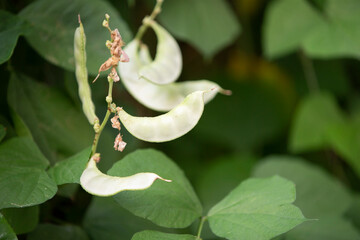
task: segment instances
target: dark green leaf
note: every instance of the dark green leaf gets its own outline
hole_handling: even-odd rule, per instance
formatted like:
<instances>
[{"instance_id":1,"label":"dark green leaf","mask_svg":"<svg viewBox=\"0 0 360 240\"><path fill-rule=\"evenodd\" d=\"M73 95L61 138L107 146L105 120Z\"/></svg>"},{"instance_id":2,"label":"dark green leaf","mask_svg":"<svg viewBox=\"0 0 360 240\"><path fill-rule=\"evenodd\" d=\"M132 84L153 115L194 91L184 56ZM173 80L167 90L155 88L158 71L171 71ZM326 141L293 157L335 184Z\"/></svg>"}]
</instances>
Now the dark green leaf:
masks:
<instances>
[{"instance_id":1,"label":"dark green leaf","mask_svg":"<svg viewBox=\"0 0 360 240\"><path fill-rule=\"evenodd\" d=\"M306 222L290 231L285 236L285 240L303 240L307 239L326 240L351 240L360 239L360 235L359 233L350 222L343 219L339 217L332 217L328 218L325 218L318 221L314 221Z\"/></svg>"},{"instance_id":2,"label":"dark green leaf","mask_svg":"<svg viewBox=\"0 0 360 240\"><path fill-rule=\"evenodd\" d=\"M25 29L25 26L24 21L8 12L1 10L0 11L0 37L1 41L0 50L0 64L1 64L7 61L11 56L16 45L19 36L24 33Z\"/></svg>"},{"instance_id":3,"label":"dark green leaf","mask_svg":"<svg viewBox=\"0 0 360 240\"><path fill-rule=\"evenodd\" d=\"M201 216L202 212L202 207L192 187L182 171L178 166L162 153L154 150L149 149L147 150L138 150L128 155L123 159L115 164L107 173L111 175L125 177L141 172L153 172L164 178L173 180L169 183L162 181L156 181L149 189L141 191L127 191L117 194L114 198L119 204L136 215L150 220L159 226L177 228L181 228L189 226L195 219Z\"/></svg>"},{"instance_id":4,"label":"dark green leaf","mask_svg":"<svg viewBox=\"0 0 360 240\"><path fill-rule=\"evenodd\" d=\"M65 156L70 156L82 150L91 144L93 137L93 132L86 119L80 111L74 107L72 103L61 93L55 89L46 86L32 80L25 76L13 74L9 83L8 96L8 100L9 104L13 109L21 118L29 128L34 139L46 157L53 163Z\"/></svg>"},{"instance_id":5,"label":"dark green leaf","mask_svg":"<svg viewBox=\"0 0 360 240\"><path fill-rule=\"evenodd\" d=\"M327 132L329 128L345 122L345 120L335 100L331 95L324 93L319 93L308 96L302 100L297 109L291 131L289 146L290 150L294 152L301 152L321 149L329 146L329 142L327 136Z\"/></svg>"},{"instance_id":6,"label":"dark green leaf","mask_svg":"<svg viewBox=\"0 0 360 240\"><path fill-rule=\"evenodd\" d=\"M0 125L0 143L2 141L6 134L6 129L1 123Z\"/></svg>"},{"instance_id":7,"label":"dark green leaf","mask_svg":"<svg viewBox=\"0 0 360 240\"><path fill-rule=\"evenodd\" d=\"M80 183L80 177L85 168L90 156L91 151L91 147L89 147L75 155L65 160L56 163L55 166L50 169L49 169L48 173L57 184L59 185L67 183Z\"/></svg>"},{"instance_id":8,"label":"dark green leaf","mask_svg":"<svg viewBox=\"0 0 360 240\"><path fill-rule=\"evenodd\" d=\"M13 138L0 145L0 188L2 193L0 196L0 209L4 208L33 206L41 203L53 197L57 189L56 185L46 173L44 169L48 166L48 162L44 157L33 141L28 138Z\"/></svg>"},{"instance_id":9,"label":"dark green leaf","mask_svg":"<svg viewBox=\"0 0 360 240\"><path fill-rule=\"evenodd\" d=\"M30 232L35 229L38 223L39 219L39 207L37 206L31 206L33 207L21 208L12 208L2 209L1 212L4 215L8 222L11 226L16 234L21 234Z\"/></svg>"},{"instance_id":10,"label":"dark green leaf","mask_svg":"<svg viewBox=\"0 0 360 240\"><path fill-rule=\"evenodd\" d=\"M278 176L264 179L249 179L243 182L221 201L210 210L208 216L211 230L217 235L231 240L236 239L246 239L267 240L288 231L306 220L299 209L292 204L295 200L296 196L295 185L291 182Z\"/></svg>"},{"instance_id":11,"label":"dark green leaf","mask_svg":"<svg viewBox=\"0 0 360 240\"><path fill-rule=\"evenodd\" d=\"M228 45L233 42L240 32L240 25L227 2L223 0L210 0L206 1L198 0L183 0L181 1L164 1L163 10L159 17L162 23L175 37L188 42L202 52L204 56L209 58Z\"/></svg>"},{"instance_id":12,"label":"dark green leaf","mask_svg":"<svg viewBox=\"0 0 360 240\"><path fill-rule=\"evenodd\" d=\"M26 37L32 46L46 59L54 64L69 70L74 71L74 53L73 42L75 29L78 27L78 14L80 14L87 38L87 65L89 73L96 75L101 64L110 57L109 51L105 45L106 40L110 38L109 32L101 26L105 12L111 16L110 25L113 28L118 28L126 43L133 37L126 24L115 9L107 1L95 0L65 0L52 2L47 0L38 0L26 7L20 14L24 18L31 23L32 29Z\"/></svg>"},{"instance_id":13,"label":"dark green leaf","mask_svg":"<svg viewBox=\"0 0 360 240\"><path fill-rule=\"evenodd\" d=\"M254 172L254 176L259 177L267 177L276 174L289 179L296 184L297 196L295 204L300 207L305 216L309 218L317 219L331 215L336 216L341 216L349 207L351 203L351 196L348 190L338 181L330 176L321 169L305 162L301 158L282 156L273 156L266 159L259 164Z\"/></svg>"},{"instance_id":14,"label":"dark green leaf","mask_svg":"<svg viewBox=\"0 0 360 240\"><path fill-rule=\"evenodd\" d=\"M272 58L278 57L289 53L299 48L305 37L307 37L323 21L316 11L307 1L301 0L279 0L275 1L272 1L267 8L265 18L263 30L263 44L265 53L267 57Z\"/></svg>"},{"instance_id":15,"label":"dark green leaf","mask_svg":"<svg viewBox=\"0 0 360 240\"><path fill-rule=\"evenodd\" d=\"M133 240L195 240L197 239L196 236L191 235L187 234L177 234L165 233L154 231L144 231L137 233L130 239Z\"/></svg>"},{"instance_id":16,"label":"dark green leaf","mask_svg":"<svg viewBox=\"0 0 360 240\"><path fill-rule=\"evenodd\" d=\"M86 234L80 227L72 225L65 225L61 226L49 224L41 224L36 228L34 232L30 233L27 238L27 240L81 240L87 240L89 239Z\"/></svg>"},{"instance_id":17,"label":"dark green leaf","mask_svg":"<svg viewBox=\"0 0 360 240\"><path fill-rule=\"evenodd\" d=\"M0 240L17 240L17 238L14 232L10 226L7 222L3 215L0 212Z\"/></svg>"},{"instance_id":18,"label":"dark green leaf","mask_svg":"<svg viewBox=\"0 0 360 240\"><path fill-rule=\"evenodd\" d=\"M207 211L218 202L222 199L234 188L241 182L250 176L252 167L253 167L256 160L254 156L248 155L241 155L225 156L218 159L215 159L213 163L208 165L205 165L199 173L198 171L197 185L196 183L195 187L206 212Z\"/></svg>"},{"instance_id":19,"label":"dark green leaf","mask_svg":"<svg viewBox=\"0 0 360 240\"><path fill-rule=\"evenodd\" d=\"M83 224L85 229L89 234L92 239L101 240L129 240L137 232L149 229L156 230L163 230L158 227L152 223L146 220L133 215L133 214L123 208L112 198L106 198L94 197L85 215Z\"/></svg>"}]
</instances>

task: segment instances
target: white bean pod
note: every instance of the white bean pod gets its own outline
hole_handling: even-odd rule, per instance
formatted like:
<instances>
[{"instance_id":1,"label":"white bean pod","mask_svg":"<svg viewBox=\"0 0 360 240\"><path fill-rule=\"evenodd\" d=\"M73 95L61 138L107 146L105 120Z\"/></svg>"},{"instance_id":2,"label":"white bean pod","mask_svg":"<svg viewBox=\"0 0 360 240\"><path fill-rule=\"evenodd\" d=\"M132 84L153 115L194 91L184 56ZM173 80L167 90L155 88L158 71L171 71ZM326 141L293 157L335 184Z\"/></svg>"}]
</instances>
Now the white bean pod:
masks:
<instances>
[{"instance_id":1,"label":"white bean pod","mask_svg":"<svg viewBox=\"0 0 360 240\"><path fill-rule=\"evenodd\" d=\"M139 72L140 76L148 80L157 84L167 84L175 81L180 75L182 68L182 56L181 51L176 41L166 30L153 20L148 21L149 27L152 27L156 34L158 42L157 47L156 55L154 61L146 65L142 66Z\"/></svg>"},{"instance_id":2,"label":"white bean pod","mask_svg":"<svg viewBox=\"0 0 360 240\"><path fill-rule=\"evenodd\" d=\"M75 72L78 85L79 88L78 91L82 104L83 111L88 120L90 124L94 124L94 121L96 117L95 111L95 107L92 101L91 96L91 90L88 81L88 74L86 64L86 52L85 48L86 44L86 38L83 26L79 18L80 26L75 30L74 41L74 48L75 68Z\"/></svg>"},{"instance_id":3,"label":"white bean pod","mask_svg":"<svg viewBox=\"0 0 360 240\"><path fill-rule=\"evenodd\" d=\"M205 103L206 103L213 99L218 92L228 94L228 91L223 89L216 83L206 80L188 81L177 83L172 83L165 85L158 85L140 77L138 73L141 66L150 62L151 62L151 57L148 48L135 39L126 46L125 50L130 57L131 61L125 64L119 64L119 70L121 77L123 83L131 95L138 101L145 106L153 110L164 112L169 111L175 107L183 101L187 95L195 91L213 89L215 90L205 94L204 99ZM137 51L140 46L140 52Z\"/></svg>"},{"instance_id":4,"label":"white bean pod","mask_svg":"<svg viewBox=\"0 0 360 240\"><path fill-rule=\"evenodd\" d=\"M96 161L92 157L89 161L87 167L83 172L80 179L80 183L84 190L91 194L99 196L111 196L116 194L122 191L131 190L143 190L149 188L153 183L156 179L160 179L164 181L171 182L171 180L167 180L162 178L156 174L148 172L142 173L138 173L131 176L125 177L119 177L111 176L104 174L100 172L96 165Z\"/></svg>"},{"instance_id":5,"label":"white bean pod","mask_svg":"<svg viewBox=\"0 0 360 240\"><path fill-rule=\"evenodd\" d=\"M188 95L183 101L183 102L167 113L154 117L136 117L132 116L122 109L118 113L120 120L128 131L137 138L149 142L164 142L172 140L182 136L191 130L198 122L203 112L204 106L203 96L206 91L197 91Z\"/></svg>"}]
</instances>

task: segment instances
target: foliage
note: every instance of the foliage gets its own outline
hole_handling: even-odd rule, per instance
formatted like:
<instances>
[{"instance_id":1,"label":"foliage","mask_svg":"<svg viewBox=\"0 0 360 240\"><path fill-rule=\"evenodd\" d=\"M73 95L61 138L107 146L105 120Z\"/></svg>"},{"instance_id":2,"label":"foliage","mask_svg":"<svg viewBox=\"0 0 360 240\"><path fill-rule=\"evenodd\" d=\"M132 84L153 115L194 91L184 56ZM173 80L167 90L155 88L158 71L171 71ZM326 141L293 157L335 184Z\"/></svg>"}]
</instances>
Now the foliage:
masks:
<instances>
[{"instance_id":1,"label":"foliage","mask_svg":"<svg viewBox=\"0 0 360 240\"><path fill-rule=\"evenodd\" d=\"M194 1L150 0L95 0L29 1L21 0L16 2L0 1L0 71L2 76L0 98L0 239L7 239L140 240L164 239L173 240L225 239L280 240L351 240L360 239L360 97L359 93L360 19L360 2L356 0L273 0L269 1L223 0Z\"/></svg>"}]
</instances>

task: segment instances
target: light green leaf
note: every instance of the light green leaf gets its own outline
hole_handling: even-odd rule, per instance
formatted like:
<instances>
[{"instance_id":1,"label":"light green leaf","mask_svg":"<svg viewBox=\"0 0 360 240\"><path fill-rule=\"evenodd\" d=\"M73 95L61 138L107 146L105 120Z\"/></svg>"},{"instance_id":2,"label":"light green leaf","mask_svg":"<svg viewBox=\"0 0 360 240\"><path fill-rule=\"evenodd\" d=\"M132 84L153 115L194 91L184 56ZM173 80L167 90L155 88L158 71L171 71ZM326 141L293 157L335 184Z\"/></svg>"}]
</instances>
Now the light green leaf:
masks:
<instances>
[{"instance_id":1,"label":"light green leaf","mask_svg":"<svg viewBox=\"0 0 360 240\"><path fill-rule=\"evenodd\" d=\"M263 44L266 57L273 58L278 57L289 53L299 48L305 37L312 33L317 26L323 22L320 15L316 11L306 0L277 0L270 3L266 11L263 29Z\"/></svg>"},{"instance_id":2,"label":"light green leaf","mask_svg":"<svg viewBox=\"0 0 360 240\"><path fill-rule=\"evenodd\" d=\"M48 166L48 162L44 157L33 141L28 138L13 138L0 145L0 188L2 192L0 196L0 209L4 208L33 206L41 203L53 197L57 189L56 185L46 173L44 169Z\"/></svg>"},{"instance_id":3,"label":"light green leaf","mask_svg":"<svg viewBox=\"0 0 360 240\"><path fill-rule=\"evenodd\" d=\"M182 171L178 166L162 153L154 150L149 149L147 150L138 150L128 155L123 159L115 164L107 173L114 176L128 176L140 172L153 172L165 178L173 180L170 184L160 181L155 182L152 187L144 191L133 191L121 192L114 197L119 204L137 216L139 216L150 220L159 226L175 228L183 228L188 226L197 218L201 216L202 212L202 207L192 187Z\"/></svg>"},{"instance_id":4,"label":"light green leaf","mask_svg":"<svg viewBox=\"0 0 360 240\"><path fill-rule=\"evenodd\" d=\"M181 1L165 1L163 5L163 10L159 17L161 22L175 37L188 42L200 51L206 58L210 58L219 51L234 41L240 32L240 25L238 21L226 1L222 0L210 0L206 1L198 0L183 0Z\"/></svg>"},{"instance_id":5,"label":"light green leaf","mask_svg":"<svg viewBox=\"0 0 360 240\"><path fill-rule=\"evenodd\" d=\"M329 94L325 93L317 93L304 98L298 106L297 110L291 130L289 143L289 147L292 152L301 152L321 149L329 146L329 142L327 138L327 132L330 127L335 125L344 123L345 120L333 97Z\"/></svg>"},{"instance_id":6,"label":"light green leaf","mask_svg":"<svg viewBox=\"0 0 360 240\"><path fill-rule=\"evenodd\" d=\"M299 158L283 156L274 156L272 157L268 157L257 166L254 172L254 176L259 177L268 177L277 174L290 180L296 184L297 196L295 203L302 211L306 217L316 219L329 216L340 216L348 209L351 203L351 196L349 192L340 182L333 178L321 169L306 162Z\"/></svg>"},{"instance_id":7,"label":"light green leaf","mask_svg":"<svg viewBox=\"0 0 360 240\"><path fill-rule=\"evenodd\" d=\"M325 14L328 20L317 26L316 30L311 33L304 41L304 50L312 57L324 58L347 57L351 57L360 58L360 45L358 44L360 40L360 31L358 27L360 23L360 15L358 14L360 10L360 2L357 0L345 0L341 1L335 0L327 0L325 8Z\"/></svg>"},{"instance_id":8,"label":"light green leaf","mask_svg":"<svg viewBox=\"0 0 360 240\"><path fill-rule=\"evenodd\" d=\"M8 96L8 102L14 111L19 115L31 132L34 139L46 157L53 163L65 156L70 156L82 150L90 145L93 138L93 131L82 113L73 106L72 102L56 89L48 87L40 83L34 81L23 75L17 75L13 74L9 83Z\"/></svg>"},{"instance_id":9,"label":"light green leaf","mask_svg":"<svg viewBox=\"0 0 360 240\"><path fill-rule=\"evenodd\" d=\"M327 240L351 240L360 239L360 234L352 224L348 221L339 217L329 217L331 218L326 218L316 221L306 222L295 228L289 232L285 236L285 240L302 240L306 239Z\"/></svg>"},{"instance_id":10,"label":"light green leaf","mask_svg":"<svg viewBox=\"0 0 360 240\"><path fill-rule=\"evenodd\" d=\"M125 42L127 42L133 37L126 24L115 9L107 1L95 0L65 0L52 2L47 0L38 0L27 6L19 15L26 19L33 27L26 37L29 42L39 53L44 58L54 64L69 70L74 71L75 67L73 41L74 31L78 25L78 14L80 14L88 41L87 44L87 65L90 74L96 75L101 64L110 57L109 52L105 45L106 40L110 38L109 32L101 26L105 13L109 14L111 18L110 24L112 28L118 28Z\"/></svg>"},{"instance_id":11,"label":"light green leaf","mask_svg":"<svg viewBox=\"0 0 360 240\"><path fill-rule=\"evenodd\" d=\"M200 119L204 109L204 96L207 91L197 91L190 94L177 106L167 113L154 117L135 117L127 113L125 110L121 109L118 113L121 122L130 133L137 138L149 142L164 142L173 140L184 135L194 128Z\"/></svg>"},{"instance_id":12,"label":"light green leaf","mask_svg":"<svg viewBox=\"0 0 360 240\"><path fill-rule=\"evenodd\" d=\"M95 154L89 161L86 168L83 172L80 178L80 183L84 190L94 195L101 196L112 196L120 192L125 191L129 191L144 190L148 188L158 179L168 182L171 182L171 180L167 180L162 178L156 174L151 172L142 172L131 175L132 176L119 177L107 175L103 173L97 168L97 164L95 158L99 158L101 156L99 154Z\"/></svg>"},{"instance_id":13,"label":"light green leaf","mask_svg":"<svg viewBox=\"0 0 360 240\"><path fill-rule=\"evenodd\" d=\"M3 240L16 240L18 239L15 234L11 227L7 222L4 216L0 213L0 239Z\"/></svg>"},{"instance_id":14,"label":"light green leaf","mask_svg":"<svg viewBox=\"0 0 360 240\"><path fill-rule=\"evenodd\" d=\"M129 240L137 232L142 231L147 229L158 230L162 230L151 222L136 216L131 213L123 208L112 198L94 197L85 215L83 225L86 231L92 239L101 240Z\"/></svg>"},{"instance_id":15,"label":"light green leaf","mask_svg":"<svg viewBox=\"0 0 360 240\"><path fill-rule=\"evenodd\" d=\"M187 234L178 234L166 233L154 231L144 231L137 233L130 239L133 240L177 240L197 240L196 236L191 235Z\"/></svg>"},{"instance_id":16,"label":"light green leaf","mask_svg":"<svg viewBox=\"0 0 360 240\"><path fill-rule=\"evenodd\" d=\"M2 141L6 134L6 130L5 125L4 127L1 123L0 125L0 143Z\"/></svg>"},{"instance_id":17,"label":"light green leaf","mask_svg":"<svg viewBox=\"0 0 360 240\"><path fill-rule=\"evenodd\" d=\"M59 185L67 183L80 183L80 177L85 168L90 156L91 150L90 146L82 151L71 157L65 160L56 163L53 167L49 169L48 173L52 179L56 182L57 185Z\"/></svg>"},{"instance_id":18,"label":"light green leaf","mask_svg":"<svg viewBox=\"0 0 360 240\"><path fill-rule=\"evenodd\" d=\"M88 236L86 234L80 227L73 225L65 225L61 226L50 224L40 224L33 232L28 235L27 240L81 240L89 240Z\"/></svg>"},{"instance_id":19,"label":"light green leaf","mask_svg":"<svg viewBox=\"0 0 360 240\"><path fill-rule=\"evenodd\" d=\"M258 240L267 240L288 231L306 220L299 208L291 204L295 201L296 196L295 185L291 182L278 176L265 179L249 179L243 182L221 201L209 211L208 216L211 230L217 235L231 240L240 238Z\"/></svg>"},{"instance_id":20,"label":"light green leaf","mask_svg":"<svg viewBox=\"0 0 360 240\"><path fill-rule=\"evenodd\" d=\"M0 10L0 37L1 41L0 50L0 64L1 64L7 61L11 56L16 45L19 36L24 33L26 28L25 27L24 21L12 14L3 10Z\"/></svg>"},{"instance_id":21,"label":"light green leaf","mask_svg":"<svg viewBox=\"0 0 360 240\"><path fill-rule=\"evenodd\" d=\"M16 234L21 234L30 232L35 229L38 223L39 219L39 207L37 206L31 206L33 207L21 208L12 208L2 209L1 212L4 215L8 222L11 226Z\"/></svg>"}]
</instances>

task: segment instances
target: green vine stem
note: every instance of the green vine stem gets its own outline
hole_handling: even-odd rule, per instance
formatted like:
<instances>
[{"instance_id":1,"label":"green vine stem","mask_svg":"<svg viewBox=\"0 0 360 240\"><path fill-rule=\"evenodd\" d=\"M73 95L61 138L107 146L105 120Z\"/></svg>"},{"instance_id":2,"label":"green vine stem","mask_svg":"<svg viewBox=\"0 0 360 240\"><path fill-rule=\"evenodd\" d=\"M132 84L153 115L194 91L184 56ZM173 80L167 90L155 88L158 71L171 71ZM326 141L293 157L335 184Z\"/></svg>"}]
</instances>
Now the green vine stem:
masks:
<instances>
[{"instance_id":1,"label":"green vine stem","mask_svg":"<svg viewBox=\"0 0 360 240\"><path fill-rule=\"evenodd\" d=\"M111 106L112 100L112 95L113 83L114 81L109 75L108 79L109 85L108 94L106 98L106 100L107 104L108 102L107 111L103 120L100 126L99 127L99 123L95 123L94 125L95 135L93 143L91 152L91 156L93 156L96 152L99 139L102 132L109 118L112 111L113 111Z\"/></svg>"},{"instance_id":2,"label":"green vine stem","mask_svg":"<svg viewBox=\"0 0 360 240\"><path fill-rule=\"evenodd\" d=\"M146 16L143 20L143 24L140 27L135 37L135 39L139 40L142 38L148 27L148 24L145 23L150 20L154 20L159 13L160 13L162 9L162 5L164 0L157 0L156 4L150 16Z\"/></svg>"},{"instance_id":3,"label":"green vine stem","mask_svg":"<svg viewBox=\"0 0 360 240\"><path fill-rule=\"evenodd\" d=\"M208 217L204 216L200 218L200 221L197 234L196 238L197 240L201 240L201 234L203 227L204 224L207 219L207 218Z\"/></svg>"},{"instance_id":4,"label":"green vine stem","mask_svg":"<svg viewBox=\"0 0 360 240\"><path fill-rule=\"evenodd\" d=\"M309 89L310 92L316 92L319 90L319 86L317 78L313 64L311 60L306 55L301 49L299 52L299 54L301 62L304 72L306 81L307 81L307 85Z\"/></svg>"}]
</instances>

